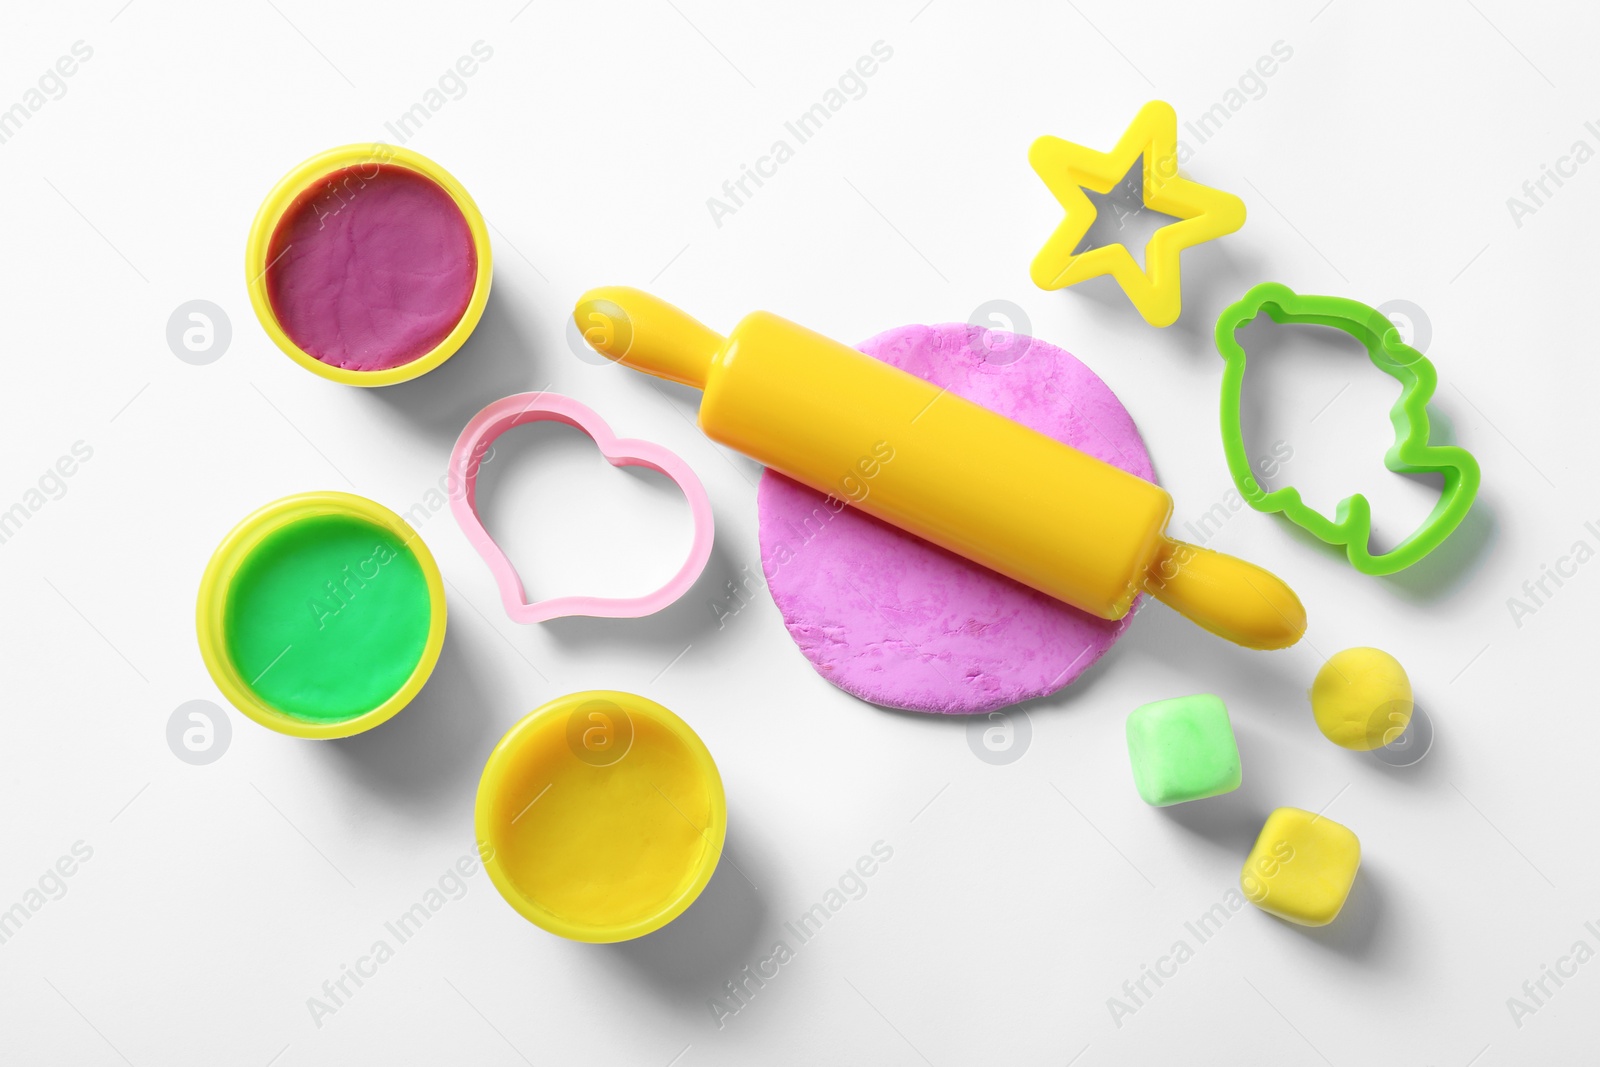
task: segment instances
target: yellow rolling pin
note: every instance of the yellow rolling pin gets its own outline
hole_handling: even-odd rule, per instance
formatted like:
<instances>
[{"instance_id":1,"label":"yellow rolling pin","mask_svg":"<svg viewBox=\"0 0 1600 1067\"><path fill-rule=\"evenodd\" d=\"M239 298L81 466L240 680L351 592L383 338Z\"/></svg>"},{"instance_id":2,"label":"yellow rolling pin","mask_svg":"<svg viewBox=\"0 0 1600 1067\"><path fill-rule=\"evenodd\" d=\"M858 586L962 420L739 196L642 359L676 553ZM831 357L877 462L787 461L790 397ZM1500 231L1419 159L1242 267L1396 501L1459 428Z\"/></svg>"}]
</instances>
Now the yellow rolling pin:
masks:
<instances>
[{"instance_id":1,"label":"yellow rolling pin","mask_svg":"<svg viewBox=\"0 0 1600 1067\"><path fill-rule=\"evenodd\" d=\"M750 313L724 338L670 304L632 287L603 287L584 294L574 314L578 329L597 352L629 367L705 391L698 424L712 438L818 491L835 495L858 509L1098 617L1118 620L1142 588L1209 631L1245 647L1274 650L1295 644L1305 630L1305 610L1292 590L1274 575L1242 560L1168 538L1164 532L1174 506L1167 491L916 377L767 312Z\"/></svg>"}]
</instances>

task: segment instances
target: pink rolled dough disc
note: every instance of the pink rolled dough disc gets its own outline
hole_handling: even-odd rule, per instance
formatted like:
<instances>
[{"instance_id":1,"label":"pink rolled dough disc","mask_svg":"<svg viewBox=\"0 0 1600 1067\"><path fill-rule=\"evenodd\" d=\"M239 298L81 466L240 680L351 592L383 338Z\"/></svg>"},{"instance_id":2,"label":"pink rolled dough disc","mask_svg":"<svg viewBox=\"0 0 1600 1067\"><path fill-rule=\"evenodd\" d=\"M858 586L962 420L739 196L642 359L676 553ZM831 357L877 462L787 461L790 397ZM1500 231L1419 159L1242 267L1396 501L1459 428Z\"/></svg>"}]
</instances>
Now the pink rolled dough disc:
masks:
<instances>
[{"instance_id":1,"label":"pink rolled dough disc","mask_svg":"<svg viewBox=\"0 0 1600 1067\"><path fill-rule=\"evenodd\" d=\"M1094 617L908 534L769 470L763 473L758 492L759 539L765 577L791 636L819 674L854 696L886 707L946 714L977 714L1057 691L1077 678L1113 645L1133 616L1114 622ZM1155 480L1149 455L1129 413L1100 379L1072 355L1045 342L964 324L904 326L879 335L858 346L862 351L1147 480Z\"/></svg>"}]
</instances>

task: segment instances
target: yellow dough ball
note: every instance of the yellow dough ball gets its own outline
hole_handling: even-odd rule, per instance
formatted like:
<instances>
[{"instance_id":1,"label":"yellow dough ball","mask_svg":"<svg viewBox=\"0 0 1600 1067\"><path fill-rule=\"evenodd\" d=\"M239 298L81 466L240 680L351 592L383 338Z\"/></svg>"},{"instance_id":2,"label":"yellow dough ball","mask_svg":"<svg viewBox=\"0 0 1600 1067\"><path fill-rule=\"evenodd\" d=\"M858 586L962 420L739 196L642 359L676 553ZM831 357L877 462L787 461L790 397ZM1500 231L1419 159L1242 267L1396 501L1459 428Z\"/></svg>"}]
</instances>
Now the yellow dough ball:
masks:
<instances>
[{"instance_id":1,"label":"yellow dough ball","mask_svg":"<svg viewBox=\"0 0 1600 1067\"><path fill-rule=\"evenodd\" d=\"M1310 694L1312 709L1319 728L1328 739L1345 748L1366 751L1382 747L1398 739L1405 731L1413 712L1413 692L1405 670L1395 658L1379 649L1362 647L1338 652L1327 661L1316 676Z\"/></svg>"}]
</instances>

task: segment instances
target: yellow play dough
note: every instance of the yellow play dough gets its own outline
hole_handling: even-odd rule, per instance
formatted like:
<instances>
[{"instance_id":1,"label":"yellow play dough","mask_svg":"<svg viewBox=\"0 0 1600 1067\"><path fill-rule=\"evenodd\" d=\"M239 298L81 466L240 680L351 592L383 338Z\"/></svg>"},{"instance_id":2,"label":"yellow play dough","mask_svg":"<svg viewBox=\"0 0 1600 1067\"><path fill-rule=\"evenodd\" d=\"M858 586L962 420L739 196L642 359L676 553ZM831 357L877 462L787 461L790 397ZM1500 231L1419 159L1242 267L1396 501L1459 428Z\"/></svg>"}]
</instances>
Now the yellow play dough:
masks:
<instances>
[{"instance_id":1,"label":"yellow play dough","mask_svg":"<svg viewBox=\"0 0 1600 1067\"><path fill-rule=\"evenodd\" d=\"M1319 728L1328 739L1345 748L1361 751L1376 749L1391 743L1402 735L1410 721L1414 705L1411 685L1404 669L1395 658L1377 648L1359 647L1338 652L1328 660L1317 674L1310 692L1312 709Z\"/></svg>"},{"instance_id":2,"label":"yellow play dough","mask_svg":"<svg viewBox=\"0 0 1600 1067\"><path fill-rule=\"evenodd\" d=\"M508 732L491 755L480 783L475 819L486 870L506 901L537 925L575 941L606 942L632 939L661 927L685 910L707 884L720 856L726 831L725 800L720 775L702 741L684 721L659 704L626 692L592 691L561 697L532 712Z\"/></svg>"},{"instance_id":3,"label":"yellow play dough","mask_svg":"<svg viewBox=\"0 0 1600 1067\"><path fill-rule=\"evenodd\" d=\"M1333 921L1345 905L1360 863L1360 841L1350 829L1323 816L1305 810L1285 807L1270 814L1241 872L1241 888L1248 899L1264 911L1301 926L1323 926Z\"/></svg>"}]
</instances>

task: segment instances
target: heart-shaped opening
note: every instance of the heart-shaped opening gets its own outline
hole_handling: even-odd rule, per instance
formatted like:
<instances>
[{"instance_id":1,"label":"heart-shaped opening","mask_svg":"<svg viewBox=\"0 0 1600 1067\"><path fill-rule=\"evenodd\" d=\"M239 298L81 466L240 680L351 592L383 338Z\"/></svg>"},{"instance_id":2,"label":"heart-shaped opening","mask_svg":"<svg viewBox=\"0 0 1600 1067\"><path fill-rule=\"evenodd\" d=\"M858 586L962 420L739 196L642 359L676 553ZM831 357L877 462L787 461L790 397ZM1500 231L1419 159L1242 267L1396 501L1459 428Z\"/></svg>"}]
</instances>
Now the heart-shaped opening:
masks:
<instances>
[{"instance_id":1,"label":"heart-shaped opening","mask_svg":"<svg viewBox=\"0 0 1600 1067\"><path fill-rule=\"evenodd\" d=\"M677 485L664 474L636 464L613 468L585 432L552 420L517 425L494 441L479 470L477 497L479 519L522 577L525 598L530 601L572 596L639 598L665 585L686 559L695 536L688 501Z\"/></svg>"}]
</instances>

